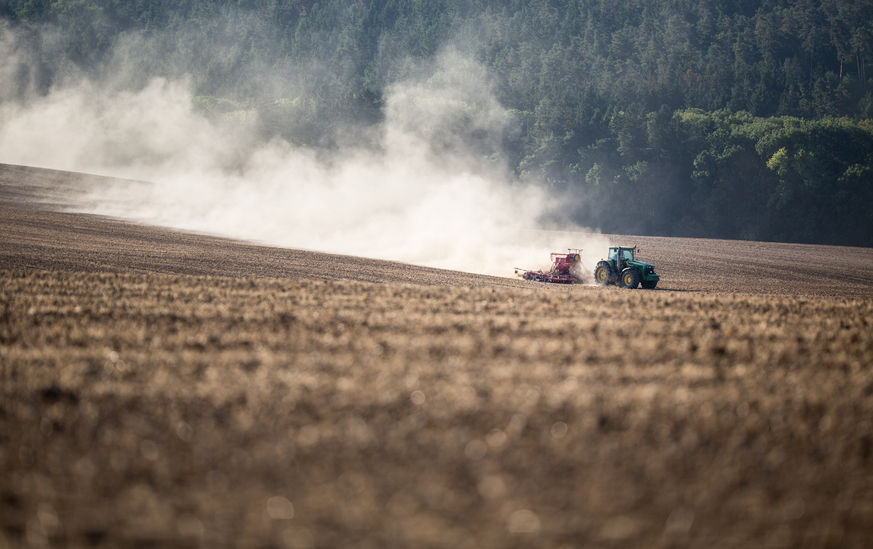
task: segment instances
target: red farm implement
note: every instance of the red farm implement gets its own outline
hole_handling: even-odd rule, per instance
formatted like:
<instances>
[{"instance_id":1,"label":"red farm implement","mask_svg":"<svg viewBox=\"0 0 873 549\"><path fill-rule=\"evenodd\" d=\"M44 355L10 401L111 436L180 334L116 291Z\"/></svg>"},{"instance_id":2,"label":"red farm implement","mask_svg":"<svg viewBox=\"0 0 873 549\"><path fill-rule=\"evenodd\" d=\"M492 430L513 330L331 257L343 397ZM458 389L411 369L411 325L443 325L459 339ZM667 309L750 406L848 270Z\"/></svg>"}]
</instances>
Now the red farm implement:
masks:
<instances>
[{"instance_id":1,"label":"red farm implement","mask_svg":"<svg viewBox=\"0 0 873 549\"><path fill-rule=\"evenodd\" d=\"M538 271L526 270L518 268L515 269L516 274L526 280L541 282L572 284L582 282L579 271L581 267L581 249L569 249L567 253L554 252L550 254L552 265L549 271Z\"/></svg>"}]
</instances>

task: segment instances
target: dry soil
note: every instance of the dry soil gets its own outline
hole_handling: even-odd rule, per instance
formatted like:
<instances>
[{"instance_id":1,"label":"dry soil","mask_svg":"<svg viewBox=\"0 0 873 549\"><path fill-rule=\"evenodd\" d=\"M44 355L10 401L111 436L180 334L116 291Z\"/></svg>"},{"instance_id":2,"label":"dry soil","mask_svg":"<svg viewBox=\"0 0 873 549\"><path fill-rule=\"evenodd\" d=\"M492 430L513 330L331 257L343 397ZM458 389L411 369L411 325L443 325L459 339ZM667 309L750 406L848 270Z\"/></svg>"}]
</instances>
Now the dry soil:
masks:
<instances>
[{"instance_id":1,"label":"dry soil","mask_svg":"<svg viewBox=\"0 0 873 549\"><path fill-rule=\"evenodd\" d=\"M84 185L100 184L96 177L0 165L0 547L701 547L867 547L873 532L873 249L622 236L615 243L637 243L663 276L658 291L546 285L360 258L272 248L58 211Z\"/></svg>"}]
</instances>

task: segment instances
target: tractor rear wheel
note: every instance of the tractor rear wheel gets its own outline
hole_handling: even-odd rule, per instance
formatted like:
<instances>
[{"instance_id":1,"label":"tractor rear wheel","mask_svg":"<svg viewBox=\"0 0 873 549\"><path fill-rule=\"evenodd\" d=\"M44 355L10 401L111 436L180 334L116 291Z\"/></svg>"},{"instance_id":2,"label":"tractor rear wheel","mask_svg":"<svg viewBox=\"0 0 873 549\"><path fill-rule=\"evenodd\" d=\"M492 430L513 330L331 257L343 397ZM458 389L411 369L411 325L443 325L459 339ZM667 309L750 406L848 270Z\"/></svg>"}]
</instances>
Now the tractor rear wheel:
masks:
<instances>
[{"instance_id":1,"label":"tractor rear wheel","mask_svg":"<svg viewBox=\"0 0 873 549\"><path fill-rule=\"evenodd\" d=\"M634 289L638 287L640 283L640 277L639 272L635 269L631 268L627 268L622 271L619 281L619 283L622 287L630 289Z\"/></svg>"},{"instance_id":2,"label":"tractor rear wheel","mask_svg":"<svg viewBox=\"0 0 873 549\"><path fill-rule=\"evenodd\" d=\"M658 281L654 280L655 281L642 281L640 286L644 289L655 289Z\"/></svg>"},{"instance_id":3,"label":"tractor rear wheel","mask_svg":"<svg viewBox=\"0 0 873 549\"><path fill-rule=\"evenodd\" d=\"M595 282L599 285L606 285L612 282L611 278L613 278L610 266L606 261L600 261L595 268L594 274Z\"/></svg>"}]
</instances>

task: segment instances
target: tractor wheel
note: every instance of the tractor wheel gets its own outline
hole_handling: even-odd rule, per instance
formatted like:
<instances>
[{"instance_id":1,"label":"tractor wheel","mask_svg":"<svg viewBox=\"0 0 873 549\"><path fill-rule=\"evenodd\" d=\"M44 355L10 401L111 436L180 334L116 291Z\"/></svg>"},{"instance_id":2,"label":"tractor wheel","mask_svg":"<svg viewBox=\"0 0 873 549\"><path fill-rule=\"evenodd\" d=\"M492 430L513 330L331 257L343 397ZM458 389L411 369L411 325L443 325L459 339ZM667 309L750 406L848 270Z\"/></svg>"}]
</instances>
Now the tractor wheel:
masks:
<instances>
[{"instance_id":1,"label":"tractor wheel","mask_svg":"<svg viewBox=\"0 0 873 549\"><path fill-rule=\"evenodd\" d=\"M606 285L612 282L612 274L611 269L608 263L604 261L602 261L597 264L594 273L595 282L599 285Z\"/></svg>"},{"instance_id":2,"label":"tractor wheel","mask_svg":"<svg viewBox=\"0 0 873 549\"><path fill-rule=\"evenodd\" d=\"M655 289L656 286L658 281L654 280L655 281L642 281L640 286L644 289Z\"/></svg>"},{"instance_id":3,"label":"tractor wheel","mask_svg":"<svg viewBox=\"0 0 873 549\"><path fill-rule=\"evenodd\" d=\"M640 277L639 272L635 269L631 268L627 268L622 271L619 281L620 286L626 288L630 289L634 289L638 287L640 283Z\"/></svg>"}]
</instances>

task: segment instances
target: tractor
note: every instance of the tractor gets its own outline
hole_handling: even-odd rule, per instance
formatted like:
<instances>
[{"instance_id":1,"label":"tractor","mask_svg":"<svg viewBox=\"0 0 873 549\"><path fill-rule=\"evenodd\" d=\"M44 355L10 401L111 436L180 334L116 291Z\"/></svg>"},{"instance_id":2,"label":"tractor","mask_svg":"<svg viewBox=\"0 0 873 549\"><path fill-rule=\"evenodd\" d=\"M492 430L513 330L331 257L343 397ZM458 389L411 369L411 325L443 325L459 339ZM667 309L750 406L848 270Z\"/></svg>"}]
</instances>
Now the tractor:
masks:
<instances>
[{"instance_id":1,"label":"tractor","mask_svg":"<svg viewBox=\"0 0 873 549\"><path fill-rule=\"evenodd\" d=\"M635 259L636 246L629 247L623 246L610 246L608 259L598 262L594 271L595 282L599 285L606 285L615 284L624 288L634 289L640 286L645 289L654 289L660 278L652 265Z\"/></svg>"}]
</instances>

